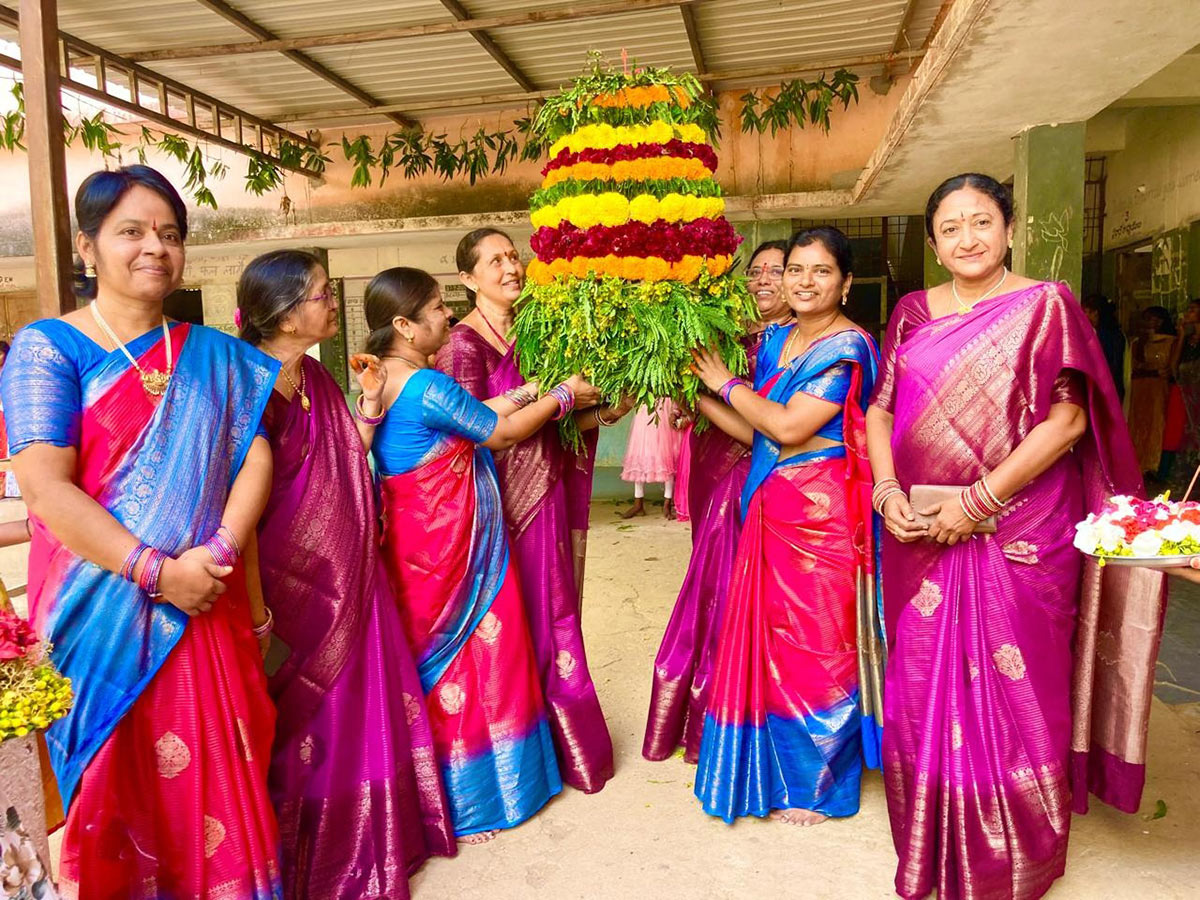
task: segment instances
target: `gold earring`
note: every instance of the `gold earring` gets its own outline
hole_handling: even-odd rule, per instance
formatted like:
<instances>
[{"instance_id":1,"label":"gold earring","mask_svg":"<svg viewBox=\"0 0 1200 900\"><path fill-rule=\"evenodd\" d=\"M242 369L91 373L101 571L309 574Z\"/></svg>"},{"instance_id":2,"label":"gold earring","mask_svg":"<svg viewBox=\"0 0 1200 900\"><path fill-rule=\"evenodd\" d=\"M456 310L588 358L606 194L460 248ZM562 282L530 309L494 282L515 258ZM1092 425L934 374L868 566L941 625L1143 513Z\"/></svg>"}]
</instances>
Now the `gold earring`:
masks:
<instances>
[{"instance_id":1,"label":"gold earring","mask_svg":"<svg viewBox=\"0 0 1200 900\"><path fill-rule=\"evenodd\" d=\"M84 275L88 278L96 278L97 274L94 264L89 262L85 264Z\"/></svg>"},{"instance_id":2,"label":"gold earring","mask_svg":"<svg viewBox=\"0 0 1200 900\"><path fill-rule=\"evenodd\" d=\"M406 336L407 340L410 344L414 343L415 339L414 335L410 334Z\"/></svg>"},{"instance_id":3,"label":"gold earring","mask_svg":"<svg viewBox=\"0 0 1200 900\"><path fill-rule=\"evenodd\" d=\"M841 302L843 306L847 305L848 301L848 294L844 294Z\"/></svg>"},{"instance_id":4,"label":"gold earring","mask_svg":"<svg viewBox=\"0 0 1200 900\"><path fill-rule=\"evenodd\" d=\"M941 259L940 261L940 257L935 256L935 261L937 265L937 266L941 267L943 265Z\"/></svg>"}]
</instances>

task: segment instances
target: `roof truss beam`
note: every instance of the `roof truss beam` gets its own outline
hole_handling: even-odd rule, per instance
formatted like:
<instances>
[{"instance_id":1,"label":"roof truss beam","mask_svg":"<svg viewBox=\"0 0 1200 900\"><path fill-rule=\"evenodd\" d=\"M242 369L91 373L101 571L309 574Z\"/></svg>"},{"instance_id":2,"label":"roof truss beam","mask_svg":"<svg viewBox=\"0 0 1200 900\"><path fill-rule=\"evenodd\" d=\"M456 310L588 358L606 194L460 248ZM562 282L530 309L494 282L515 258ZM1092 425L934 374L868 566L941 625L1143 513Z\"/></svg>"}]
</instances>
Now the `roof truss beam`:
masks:
<instances>
[{"instance_id":1,"label":"roof truss beam","mask_svg":"<svg viewBox=\"0 0 1200 900\"><path fill-rule=\"evenodd\" d=\"M730 70L701 73L699 80L710 85L716 82L761 82L768 79L798 77L841 68L851 69L882 65L894 60L919 60L925 52L920 50L905 50L895 54L882 54L854 57L833 58L767 68ZM515 108L538 101L557 93L557 89L519 93L515 92L458 97L406 104L405 109L411 113L433 113L468 108L494 107ZM361 117L364 111L360 108L315 110L278 116L278 120L284 122L310 122ZM382 112L391 108L385 105L372 112Z\"/></svg>"},{"instance_id":2,"label":"roof truss beam","mask_svg":"<svg viewBox=\"0 0 1200 900\"><path fill-rule=\"evenodd\" d=\"M382 101L336 73L310 56L298 50L284 50L282 55L328 83L370 107L380 106ZM278 40L278 35L222 0L195 0L201 5L236 25L259 40L264 41ZM416 124L399 111L385 113L391 119L402 127Z\"/></svg>"},{"instance_id":3,"label":"roof truss beam","mask_svg":"<svg viewBox=\"0 0 1200 900\"><path fill-rule=\"evenodd\" d=\"M695 11L692 5L681 5L680 12L688 39L695 67L698 75L705 75L706 67L695 16Z\"/></svg>"},{"instance_id":4,"label":"roof truss beam","mask_svg":"<svg viewBox=\"0 0 1200 900\"><path fill-rule=\"evenodd\" d=\"M239 55L247 53L277 52L380 42L435 35L486 31L490 29L599 18L700 3L705 0L594 0L558 8L530 10L526 12L413 25L283 39L231 43L167 49L129 54L129 59L136 61L171 60Z\"/></svg>"},{"instance_id":5,"label":"roof truss beam","mask_svg":"<svg viewBox=\"0 0 1200 900\"><path fill-rule=\"evenodd\" d=\"M126 58L59 30L57 44L61 88L122 110L173 132L188 135L244 153L250 147L279 166L313 177L315 173L281 163L275 150L283 140L307 146L317 146L310 139L130 61ZM19 16L9 8L0 6L0 22L19 29ZM0 54L0 66L16 71L22 71L22 61ZM95 85L77 80L76 72L81 69L93 72ZM149 96L153 103L143 102Z\"/></svg>"},{"instance_id":6,"label":"roof truss beam","mask_svg":"<svg viewBox=\"0 0 1200 900\"><path fill-rule=\"evenodd\" d=\"M531 92L537 90L536 85L527 76L495 42L484 30L473 30L469 33L481 47L503 68L524 91ZM460 22L469 21L471 16L468 10L457 0L441 0L442 5Z\"/></svg>"}]
</instances>

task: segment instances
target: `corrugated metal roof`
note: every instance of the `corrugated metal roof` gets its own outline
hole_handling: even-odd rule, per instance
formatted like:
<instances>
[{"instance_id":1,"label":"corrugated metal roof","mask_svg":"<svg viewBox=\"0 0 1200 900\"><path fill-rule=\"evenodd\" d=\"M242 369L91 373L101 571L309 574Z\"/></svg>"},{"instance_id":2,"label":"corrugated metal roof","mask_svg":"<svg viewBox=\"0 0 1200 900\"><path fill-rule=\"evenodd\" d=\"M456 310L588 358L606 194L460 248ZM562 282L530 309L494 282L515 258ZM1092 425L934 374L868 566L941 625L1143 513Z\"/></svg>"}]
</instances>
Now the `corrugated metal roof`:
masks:
<instances>
[{"instance_id":1,"label":"corrugated metal roof","mask_svg":"<svg viewBox=\"0 0 1200 900\"><path fill-rule=\"evenodd\" d=\"M692 4L707 72L782 70L816 63L834 68L839 61L922 47L943 0L700 0ZM383 103L398 105L521 92L515 80L467 31L304 50L307 55ZM486 32L537 89L553 89L574 77L584 68L589 50L600 50L615 64L623 51L642 64L696 70L679 6L649 10L623 10L616 15L493 28ZM267 118L295 118L311 112L352 108L359 103L335 86L275 51L239 55L153 61L143 65ZM216 12L193 0L59 0L59 24L65 31L119 54L254 41L254 37ZM403 0L379 4L378 0L228 0L232 7L283 39L454 21L454 17L439 0ZM562 0L461 0L470 15L479 18L568 8ZM897 38L910 5L907 33Z\"/></svg>"}]
</instances>

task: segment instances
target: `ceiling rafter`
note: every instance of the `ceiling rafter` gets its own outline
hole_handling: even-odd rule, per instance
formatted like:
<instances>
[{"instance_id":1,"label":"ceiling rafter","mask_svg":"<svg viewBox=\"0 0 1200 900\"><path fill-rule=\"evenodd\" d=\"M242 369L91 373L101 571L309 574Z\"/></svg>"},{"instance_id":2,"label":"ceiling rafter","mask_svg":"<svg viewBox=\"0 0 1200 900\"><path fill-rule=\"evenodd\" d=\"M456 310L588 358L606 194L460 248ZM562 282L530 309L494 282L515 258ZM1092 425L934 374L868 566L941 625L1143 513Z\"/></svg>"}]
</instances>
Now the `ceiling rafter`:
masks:
<instances>
[{"instance_id":1,"label":"ceiling rafter","mask_svg":"<svg viewBox=\"0 0 1200 900\"><path fill-rule=\"evenodd\" d=\"M328 83L370 107L381 106L382 101L333 71L323 64L299 50L284 50L281 54ZM201 5L224 18L263 42L277 40L279 36L223 0L195 0ZM415 126L416 122L399 111L384 114L398 124L407 127Z\"/></svg>"},{"instance_id":2,"label":"ceiling rafter","mask_svg":"<svg viewBox=\"0 0 1200 900\"><path fill-rule=\"evenodd\" d=\"M766 79L799 77L843 68L852 69L882 65L894 59L919 60L925 53L921 50L907 50L894 54L879 54L808 61L765 68L746 68L702 73L699 77L701 82L711 85L718 82L761 82ZM549 90L488 94L433 100L408 104L404 107L411 113L448 111L457 109L490 107L515 108L544 99L558 92L558 88ZM360 108L314 110L277 116L276 120L282 122L312 122L360 117L364 111ZM390 107L384 106L374 112L382 113Z\"/></svg>"},{"instance_id":3,"label":"ceiling rafter","mask_svg":"<svg viewBox=\"0 0 1200 900\"><path fill-rule=\"evenodd\" d=\"M193 46L129 54L129 58L136 61L173 60L238 55L248 53L276 52L371 43L426 36L483 31L495 28L545 24L624 15L631 13L696 4L705 0L601 0L601 2L584 2L561 8L529 10L525 12L405 26L281 39Z\"/></svg>"},{"instance_id":4,"label":"ceiling rafter","mask_svg":"<svg viewBox=\"0 0 1200 900\"><path fill-rule=\"evenodd\" d=\"M695 11L692 5L684 5L680 7L680 12L687 36L698 76L706 73L706 66L695 15Z\"/></svg>"},{"instance_id":5,"label":"ceiling rafter","mask_svg":"<svg viewBox=\"0 0 1200 900\"><path fill-rule=\"evenodd\" d=\"M316 173L281 162L275 153L281 141L287 140L305 146L317 146L309 138L133 62L125 57L59 30L57 38L57 56L60 68L60 88L122 110L170 131L218 144L241 153L254 150L281 167L317 178ZM19 14L8 7L0 6L0 22L19 31ZM0 54L0 67L22 72L22 60ZM96 84L79 81L76 74L80 69L92 71ZM153 105L144 104L143 97L153 98Z\"/></svg>"},{"instance_id":6,"label":"ceiling rafter","mask_svg":"<svg viewBox=\"0 0 1200 900\"><path fill-rule=\"evenodd\" d=\"M529 92L536 91L537 87L533 82L497 44L492 37L482 30L473 30L469 32L474 39L513 79L523 90ZM440 0L443 6L460 22L471 20L471 13L457 0Z\"/></svg>"},{"instance_id":7,"label":"ceiling rafter","mask_svg":"<svg viewBox=\"0 0 1200 900\"><path fill-rule=\"evenodd\" d=\"M907 2L897 29L892 48L892 52L896 52L907 46L911 46L911 41L908 40L908 30L911 25L914 13L919 0L907 0Z\"/></svg>"}]
</instances>

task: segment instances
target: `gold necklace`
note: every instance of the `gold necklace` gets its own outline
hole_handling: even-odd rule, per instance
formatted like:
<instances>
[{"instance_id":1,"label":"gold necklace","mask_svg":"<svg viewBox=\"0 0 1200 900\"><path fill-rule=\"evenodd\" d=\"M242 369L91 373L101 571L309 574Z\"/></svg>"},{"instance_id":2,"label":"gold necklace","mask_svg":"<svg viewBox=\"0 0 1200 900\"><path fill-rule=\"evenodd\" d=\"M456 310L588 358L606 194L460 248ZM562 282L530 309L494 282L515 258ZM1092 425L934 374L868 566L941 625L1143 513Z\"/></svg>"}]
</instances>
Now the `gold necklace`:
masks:
<instances>
[{"instance_id":1,"label":"gold necklace","mask_svg":"<svg viewBox=\"0 0 1200 900\"><path fill-rule=\"evenodd\" d=\"M952 279L951 284L951 288L953 296L958 306L958 313L963 314L971 311L975 305L977 305L1000 289L1005 282L1008 274L1007 266L1002 267L1002 275L1000 279L992 288L976 299L969 305L962 300L957 290L956 281Z\"/></svg>"},{"instance_id":2,"label":"gold necklace","mask_svg":"<svg viewBox=\"0 0 1200 900\"><path fill-rule=\"evenodd\" d=\"M379 357L382 360L393 360L400 361L417 370L425 368L402 356L394 355L387 355Z\"/></svg>"},{"instance_id":3,"label":"gold necklace","mask_svg":"<svg viewBox=\"0 0 1200 900\"><path fill-rule=\"evenodd\" d=\"M162 327L165 344L167 368L165 372L157 369L143 369L127 348L126 344L120 340L101 314L94 299L89 306L93 317L104 334L121 350L132 365L139 373L142 386L148 395L158 397L165 393L173 373L173 351L167 319L164 314L162 321Z\"/></svg>"},{"instance_id":4,"label":"gold necklace","mask_svg":"<svg viewBox=\"0 0 1200 900\"><path fill-rule=\"evenodd\" d=\"M784 345L783 351L780 356L780 365L786 365L782 361L787 357L790 346L793 340L799 333L799 321L793 327L792 331ZM832 322L809 342L805 349L805 353L815 343L827 333L833 326L837 324L837 317ZM788 364L794 360L788 360Z\"/></svg>"},{"instance_id":5,"label":"gold necklace","mask_svg":"<svg viewBox=\"0 0 1200 900\"><path fill-rule=\"evenodd\" d=\"M285 365L281 362L281 373L286 381L293 390L295 394L300 397L301 405L304 412L308 413L311 408L311 403L305 391L306 378L303 366L303 359L302 357L300 369L300 382L298 386L288 373Z\"/></svg>"}]
</instances>

